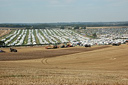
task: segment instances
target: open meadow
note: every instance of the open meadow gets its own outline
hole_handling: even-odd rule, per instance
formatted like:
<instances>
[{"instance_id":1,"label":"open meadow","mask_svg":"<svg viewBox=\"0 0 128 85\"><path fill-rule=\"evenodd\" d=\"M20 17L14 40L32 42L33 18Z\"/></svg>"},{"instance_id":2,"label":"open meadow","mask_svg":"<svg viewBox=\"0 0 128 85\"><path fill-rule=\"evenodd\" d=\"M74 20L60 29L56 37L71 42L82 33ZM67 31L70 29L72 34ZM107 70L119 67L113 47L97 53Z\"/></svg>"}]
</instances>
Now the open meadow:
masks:
<instances>
[{"instance_id":1,"label":"open meadow","mask_svg":"<svg viewBox=\"0 0 128 85\"><path fill-rule=\"evenodd\" d=\"M80 47L79 46L68 48L49 49L45 49L44 47L37 46L33 47L17 47L15 48L19 51L17 53L13 53L9 52L9 48L1 48L1 49L6 51L6 53L0 53L0 85L128 85L128 45L124 44L125 45L117 46L106 45L104 46L94 46L90 48Z\"/></svg>"}]
</instances>

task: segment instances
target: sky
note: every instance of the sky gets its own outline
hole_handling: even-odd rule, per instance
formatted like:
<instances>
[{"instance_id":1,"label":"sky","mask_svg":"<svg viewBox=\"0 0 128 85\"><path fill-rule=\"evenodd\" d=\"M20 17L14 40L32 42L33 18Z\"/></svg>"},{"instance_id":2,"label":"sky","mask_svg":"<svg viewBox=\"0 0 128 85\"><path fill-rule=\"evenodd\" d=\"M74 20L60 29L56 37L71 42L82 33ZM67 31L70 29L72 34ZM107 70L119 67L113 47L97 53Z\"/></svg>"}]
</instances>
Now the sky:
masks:
<instances>
[{"instance_id":1,"label":"sky","mask_svg":"<svg viewBox=\"0 0 128 85\"><path fill-rule=\"evenodd\" d=\"M0 23L49 23L68 22L107 22L124 21L128 21L128 0L0 0Z\"/></svg>"}]
</instances>

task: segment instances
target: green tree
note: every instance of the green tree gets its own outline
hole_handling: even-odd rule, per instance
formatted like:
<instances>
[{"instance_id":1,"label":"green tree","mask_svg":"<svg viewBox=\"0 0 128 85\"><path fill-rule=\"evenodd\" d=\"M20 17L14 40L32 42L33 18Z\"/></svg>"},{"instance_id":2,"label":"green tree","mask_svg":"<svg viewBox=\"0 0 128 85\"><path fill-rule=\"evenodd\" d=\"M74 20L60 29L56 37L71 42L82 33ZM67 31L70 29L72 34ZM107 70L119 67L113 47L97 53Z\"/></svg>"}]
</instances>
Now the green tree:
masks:
<instances>
[{"instance_id":1,"label":"green tree","mask_svg":"<svg viewBox=\"0 0 128 85\"><path fill-rule=\"evenodd\" d=\"M77 26L73 29L79 29L79 26Z\"/></svg>"},{"instance_id":2,"label":"green tree","mask_svg":"<svg viewBox=\"0 0 128 85\"><path fill-rule=\"evenodd\" d=\"M97 34L95 33L93 33L92 37L95 38L97 38Z\"/></svg>"},{"instance_id":3,"label":"green tree","mask_svg":"<svg viewBox=\"0 0 128 85\"><path fill-rule=\"evenodd\" d=\"M82 29L86 29L86 26L82 28Z\"/></svg>"},{"instance_id":4,"label":"green tree","mask_svg":"<svg viewBox=\"0 0 128 85\"><path fill-rule=\"evenodd\" d=\"M64 29L64 26L61 26L60 29Z\"/></svg>"}]
</instances>

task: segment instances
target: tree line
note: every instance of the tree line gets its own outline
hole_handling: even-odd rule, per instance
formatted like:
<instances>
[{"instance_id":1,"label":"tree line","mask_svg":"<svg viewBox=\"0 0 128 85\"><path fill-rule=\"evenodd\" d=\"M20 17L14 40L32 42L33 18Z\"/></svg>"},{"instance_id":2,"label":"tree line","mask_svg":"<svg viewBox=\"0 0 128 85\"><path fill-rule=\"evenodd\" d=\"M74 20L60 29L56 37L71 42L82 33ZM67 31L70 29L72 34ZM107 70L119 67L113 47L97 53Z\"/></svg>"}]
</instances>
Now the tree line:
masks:
<instances>
[{"instance_id":1,"label":"tree line","mask_svg":"<svg viewBox=\"0 0 128 85\"><path fill-rule=\"evenodd\" d=\"M55 27L59 28L64 29L65 26L70 26L75 28L73 29L79 29L79 27L83 27L81 28L86 29L86 27L95 27L110 26L128 26L128 22L77 22L75 23L33 23L35 24L31 23L24 23L26 24L22 23L17 23L19 24L15 23L17 24L13 23L10 23L12 24L8 23L0 24L0 27L9 27L16 28L25 27L27 29L32 29L30 28L37 29L45 29L46 27L53 28L57 28Z\"/></svg>"}]
</instances>

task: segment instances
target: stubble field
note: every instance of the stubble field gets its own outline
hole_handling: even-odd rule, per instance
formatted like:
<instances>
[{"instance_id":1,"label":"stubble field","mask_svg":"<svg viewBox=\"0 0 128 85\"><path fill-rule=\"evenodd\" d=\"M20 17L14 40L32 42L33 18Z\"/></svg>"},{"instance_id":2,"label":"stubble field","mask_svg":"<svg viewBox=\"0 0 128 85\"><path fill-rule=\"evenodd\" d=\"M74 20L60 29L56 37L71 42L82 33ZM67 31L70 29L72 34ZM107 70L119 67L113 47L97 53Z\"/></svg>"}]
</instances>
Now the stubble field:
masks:
<instances>
[{"instance_id":1,"label":"stubble field","mask_svg":"<svg viewBox=\"0 0 128 85\"><path fill-rule=\"evenodd\" d=\"M9 52L9 48L1 48L1 49L6 51L6 53L0 53L0 84L3 85L127 85L128 83L128 45L124 44L126 45L116 46L94 46L90 48L79 47L67 48L61 49L63 48L55 49L46 49L43 47L17 47L18 52L16 53L11 53Z\"/></svg>"}]
</instances>

